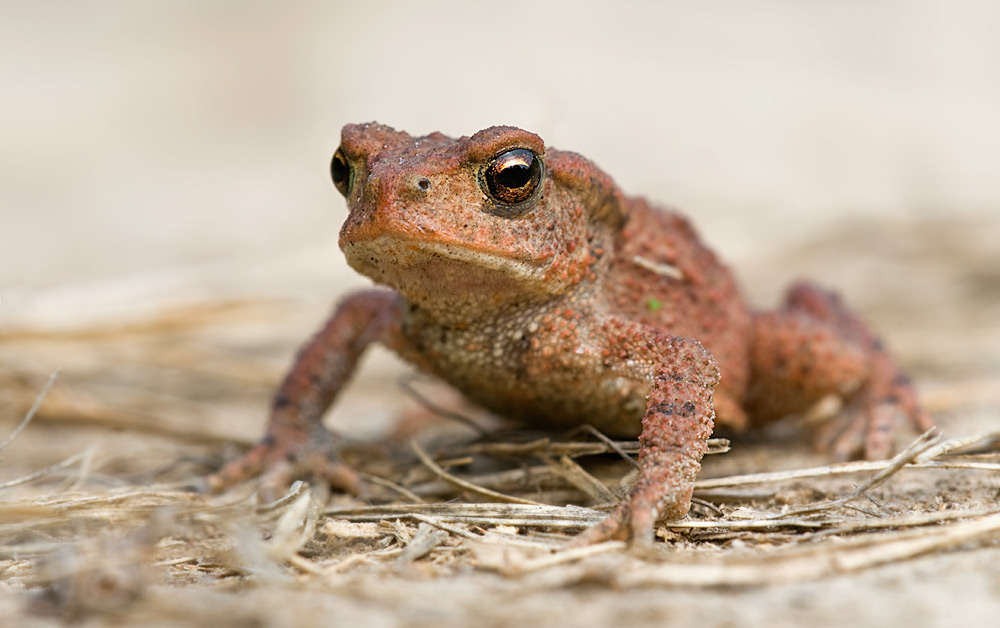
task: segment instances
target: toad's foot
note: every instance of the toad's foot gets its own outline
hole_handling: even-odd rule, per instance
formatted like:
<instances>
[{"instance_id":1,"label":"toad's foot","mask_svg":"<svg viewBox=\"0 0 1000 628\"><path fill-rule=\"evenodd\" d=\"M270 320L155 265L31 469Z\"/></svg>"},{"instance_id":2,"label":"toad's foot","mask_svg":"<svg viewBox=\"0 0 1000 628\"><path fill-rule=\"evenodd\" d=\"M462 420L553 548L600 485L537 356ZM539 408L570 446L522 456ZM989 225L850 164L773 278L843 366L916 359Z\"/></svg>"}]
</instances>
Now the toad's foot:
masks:
<instances>
[{"instance_id":1,"label":"toad's foot","mask_svg":"<svg viewBox=\"0 0 1000 628\"><path fill-rule=\"evenodd\" d=\"M318 425L307 431L287 431L278 437L269 434L239 458L229 462L221 469L206 479L208 489L212 492L218 492L255 476L260 475L259 496L262 501L269 502L281 496L294 480L302 478L315 479L352 494L359 495L365 493L365 486L355 471L339 459L340 437Z\"/></svg>"},{"instance_id":2,"label":"toad's foot","mask_svg":"<svg viewBox=\"0 0 1000 628\"><path fill-rule=\"evenodd\" d=\"M861 455L868 460L888 458L893 449L893 436L901 424L910 423L920 431L925 432L934 426L932 419L920 406L913 386L908 377L899 372L887 356L879 356L875 363L872 377L861 390L849 399L843 412L829 420L816 430L816 445L820 450L830 452L837 460L847 460Z\"/></svg>"},{"instance_id":3,"label":"toad's foot","mask_svg":"<svg viewBox=\"0 0 1000 628\"><path fill-rule=\"evenodd\" d=\"M690 503L691 493L690 489L683 494L663 500L658 499L650 487L643 487L637 484L627 498L622 500L612 512L604 520L581 533L571 541L570 547L580 547L608 541L628 541L631 550L641 555L648 553L653 547L655 525L660 518L675 519L682 517L687 511Z\"/></svg>"},{"instance_id":4,"label":"toad's foot","mask_svg":"<svg viewBox=\"0 0 1000 628\"><path fill-rule=\"evenodd\" d=\"M900 419L905 419L923 432L932 427L932 420L920 407L912 385L882 343L862 320L842 303L837 295L808 284L798 284L790 290L784 305L779 309L758 314L755 319L752 359L754 377L747 393L746 407L758 423L805 411L827 396L834 395L845 399L845 412L819 427L816 433L818 446L843 460L860 454L869 459L885 458L891 453L893 433Z\"/></svg>"}]
</instances>

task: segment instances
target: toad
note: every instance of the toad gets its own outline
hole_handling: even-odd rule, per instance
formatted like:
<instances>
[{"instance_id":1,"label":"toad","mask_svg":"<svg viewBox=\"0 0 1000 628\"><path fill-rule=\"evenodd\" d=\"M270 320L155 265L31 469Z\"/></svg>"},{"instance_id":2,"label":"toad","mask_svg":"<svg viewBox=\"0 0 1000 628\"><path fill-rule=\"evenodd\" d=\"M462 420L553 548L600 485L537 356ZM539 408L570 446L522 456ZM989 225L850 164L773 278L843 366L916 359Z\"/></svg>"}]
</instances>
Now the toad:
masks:
<instances>
[{"instance_id":1,"label":"toad","mask_svg":"<svg viewBox=\"0 0 1000 628\"><path fill-rule=\"evenodd\" d=\"M681 214L623 194L610 177L581 155L546 147L538 135L501 125L456 140L437 133L418 138L376 123L345 126L331 165L332 180L350 208L338 241L351 267L386 288L356 292L343 300L323 328L304 346L275 396L265 436L256 446L209 478L209 486L218 490L261 473L261 494L272 497L298 477L310 476L355 493L363 488L358 476L338 458L339 436L323 427L322 417L347 382L366 347L379 342L419 368L450 383L472 401L497 414L535 425L562 427L590 424L608 435L639 439L638 476L634 486L605 520L577 537L577 544L621 538L648 547L657 521L686 515L700 463L716 423L740 432L806 409L832 394L844 400L843 411L820 430L822 444L838 458L887 456L894 427L903 420L928 430L932 421L918 403L912 384L867 325L834 294L804 282L793 286L778 309L758 311L747 305L732 275Z\"/></svg>"}]
</instances>

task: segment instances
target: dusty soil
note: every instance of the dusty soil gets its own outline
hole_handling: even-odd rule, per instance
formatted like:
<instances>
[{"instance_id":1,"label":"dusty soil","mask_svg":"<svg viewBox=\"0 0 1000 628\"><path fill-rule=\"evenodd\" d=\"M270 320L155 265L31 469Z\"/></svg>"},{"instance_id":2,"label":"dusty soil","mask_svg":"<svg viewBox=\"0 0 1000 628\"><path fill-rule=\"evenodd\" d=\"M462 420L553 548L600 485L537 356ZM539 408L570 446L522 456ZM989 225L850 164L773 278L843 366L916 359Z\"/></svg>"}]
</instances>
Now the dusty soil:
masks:
<instances>
[{"instance_id":1,"label":"dusty soil","mask_svg":"<svg viewBox=\"0 0 1000 628\"><path fill-rule=\"evenodd\" d=\"M18 329L0 335L3 416L8 433L27 411L57 363L62 369L33 420L3 452L0 606L19 626L104 625L494 625L819 625L941 624L958 613L972 625L1000 612L1000 471L997 446L1000 423L999 222L853 224L741 268L750 284L765 292L778 275L835 265L831 279L875 321L911 369L946 439L973 436L967 448L914 457L878 485L866 485L884 465L840 469L812 451L806 434L793 423L733 443L731 451L707 457L699 504L687 521L662 527L656 555L636 557L616 543L575 554L559 551L574 531L593 521L629 467L612 455L593 456L596 440L588 436L501 432L482 441L467 427L435 416L408 388L437 404L456 407L454 395L434 382L399 383L400 366L380 354L370 361L330 420L358 438L353 459L379 485L367 503L304 485L275 505L258 506L250 484L216 497L192 492L205 473L257 436L269 393L295 343L324 313L315 303L253 299L189 304L146 316L55 330ZM449 475L509 496L556 507L498 503L475 488L456 488L416 457L413 436ZM917 435L904 432L899 445L905 448ZM811 470L791 477L780 471Z\"/></svg>"}]
</instances>

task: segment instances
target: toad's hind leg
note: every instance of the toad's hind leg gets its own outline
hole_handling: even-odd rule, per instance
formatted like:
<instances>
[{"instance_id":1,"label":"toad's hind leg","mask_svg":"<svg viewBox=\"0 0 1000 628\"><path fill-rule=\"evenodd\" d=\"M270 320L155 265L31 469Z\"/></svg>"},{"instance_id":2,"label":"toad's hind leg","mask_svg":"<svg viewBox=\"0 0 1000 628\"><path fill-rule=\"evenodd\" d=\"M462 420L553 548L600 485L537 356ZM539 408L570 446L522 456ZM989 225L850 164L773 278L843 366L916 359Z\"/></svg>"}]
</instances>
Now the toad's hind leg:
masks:
<instances>
[{"instance_id":1,"label":"toad's hind leg","mask_svg":"<svg viewBox=\"0 0 1000 628\"><path fill-rule=\"evenodd\" d=\"M817 433L818 444L842 460L862 452L869 459L884 458L890 453L892 432L899 418L906 418L923 431L932 427L931 419L920 407L911 383L864 322L844 306L837 295L808 284L797 284L790 289L784 305L779 309L755 315L751 360L751 379L746 405L753 422L759 423L806 410L826 396L837 395L845 400L844 412L821 427Z\"/></svg>"}]
</instances>

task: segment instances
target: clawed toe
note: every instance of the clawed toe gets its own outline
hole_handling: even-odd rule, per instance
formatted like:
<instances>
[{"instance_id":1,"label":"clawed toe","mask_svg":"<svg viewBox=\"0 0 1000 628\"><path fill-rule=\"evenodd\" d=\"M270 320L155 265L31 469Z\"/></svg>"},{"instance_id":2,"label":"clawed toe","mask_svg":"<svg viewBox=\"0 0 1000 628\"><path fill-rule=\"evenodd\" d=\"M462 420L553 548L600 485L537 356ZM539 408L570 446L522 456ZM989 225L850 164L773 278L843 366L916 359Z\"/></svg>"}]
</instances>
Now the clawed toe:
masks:
<instances>
[{"instance_id":1,"label":"clawed toe","mask_svg":"<svg viewBox=\"0 0 1000 628\"><path fill-rule=\"evenodd\" d=\"M839 462L860 456L869 460L886 459L893 451L893 437L901 423L911 423L921 434L934 427L932 419L922 410L908 381L898 378L889 394L877 397L869 392L856 399L839 416L831 418L816 433L816 444L819 449L831 453Z\"/></svg>"},{"instance_id":2,"label":"clawed toe","mask_svg":"<svg viewBox=\"0 0 1000 628\"><path fill-rule=\"evenodd\" d=\"M605 519L581 533L570 542L569 548L581 547L611 541L626 541L632 551L644 554L653 547L657 511L654 505L631 496L619 502L617 506Z\"/></svg>"},{"instance_id":3,"label":"clawed toe","mask_svg":"<svg viewBox=\"0 0 1000 628\"><path fill-rule=\"evenodd\" d=\"M207 491L211 493L219 493L226 489L255 476L261 473L269 448L274 444L265 438L235 460L229 461L218 471L208 476L205 480Z\"/></svg>"},{"instance_id":4,"label":"clawed toe","mask_svg":"<svg viewBox=\"0 0 1000 628\"><path fill-rule=\"evenodd\" d=\"M629 529L627 525L628 519L628 513L622 501L610 515L600 522L582 532L570 541L568 548L583 547L609 541L620 541L627 540Z\"/></svg>"},{"instance_id":5,"label":"clawed toe","mask_svg":"<svg viewBox=\"0 0 1000 628\"><path fill-rule=\"evenodd\" d=\"M241 456L207 478L206 483L208 490L216 493L259 475L260 479L258 492L262 501L272 501L282 496L295 479L311 479L324 482L335 488L354 495L363 495L366 491L366 485L352 468L340 461L336 453L337 445L334 435L325 431L322 435L312 434L286 443L267 436Z\"/></svg>"},{"instance_id":6,"label":"clawed toe","mask_svg":"<svg viewBox=\"0 0 1000 628\"><path fill-rule=\"evenodd\" d=\"M324 482L331 487L356 496L366 493L365 485L356 472L345 464L325 459L321 454L306 460L299 460L297 464L281 461L268 468L260 477L258 494L262 502L271 502L281 497L296 479L307 479Z\"/></svg>"}]
</instances>

